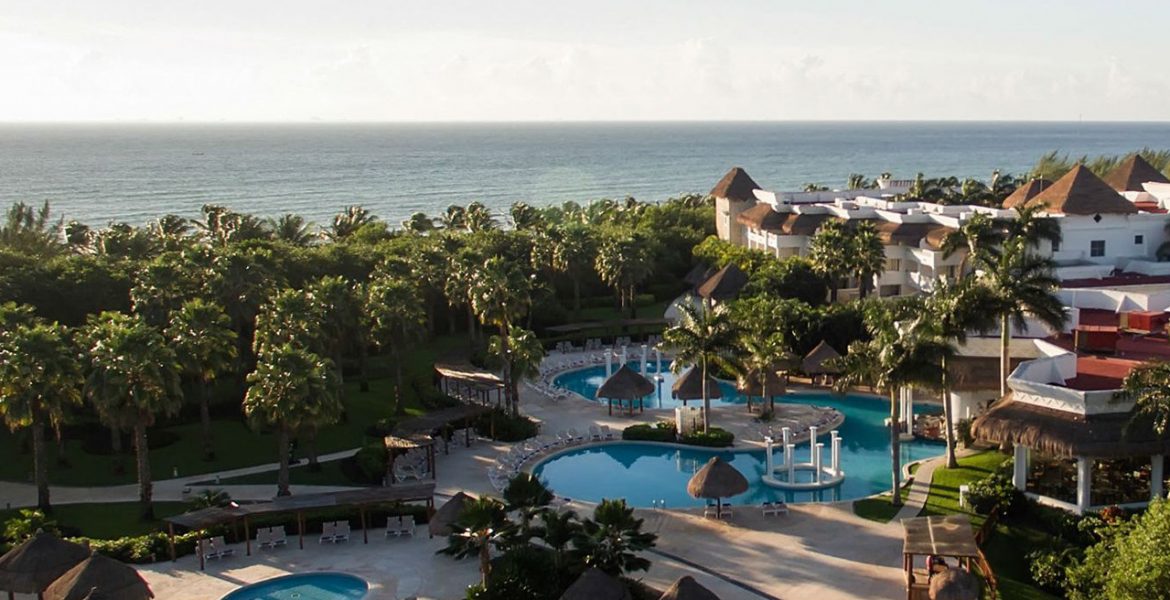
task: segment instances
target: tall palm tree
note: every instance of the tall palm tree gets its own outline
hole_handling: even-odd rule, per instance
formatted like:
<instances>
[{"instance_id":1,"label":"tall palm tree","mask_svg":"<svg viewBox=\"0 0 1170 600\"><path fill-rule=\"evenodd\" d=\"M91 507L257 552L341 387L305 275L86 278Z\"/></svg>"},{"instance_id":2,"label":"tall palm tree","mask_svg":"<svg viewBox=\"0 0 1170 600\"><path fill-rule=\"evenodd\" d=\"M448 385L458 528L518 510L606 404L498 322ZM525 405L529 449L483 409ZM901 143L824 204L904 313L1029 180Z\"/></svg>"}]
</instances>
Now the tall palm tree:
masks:
<instances>
[{"instance_id":1,"label":"tall palm tree","mask_svg":"<svg viewBox=\"0 0 1170 600\"><path fill-rule=\"evenodd\" d=\"M823 277L829 283L830 295L830 302L836 302L839 287L843 278L850 274L851 268L849 236L843 223L835 220L830 220L821 225L810 239L808 246L808 257L815 271Z\"/></svg>"},{"instance_id":2,"label":"tall palm tree","mask_svg":"<svg viewBox=\"0 0 1170 600\"><path fill-rule=\"evenodd\" d=\"M314 241L313 225L297 214L287 213L277 218L268 220L268 226L271 230L275 239L292 245L302 247L310 245Z\"/></svg>"},{"instance_id":3,"label":"tall palm tree","mask_svg":"<svg viewBox=\"0 0 1170 600\"><path fill-rule=\"evenodd\" d=\"M427 233L436 229L435 221L424 212L419 211L411 214L410 217L402 222L403 229L414 234L422 234Z\"/></svg>"},{"instance_id":4,"label":"tall palm tree","mask_svg":"<svg viewBox=\"0 0 1170 600\"><path fill-rule=\"evenodd\" d=\"M531 526L532 521L540 511L548 507L554 498L553 494L541 480L532 474L522 472L512 477L501 493L503 500L508 511L518 513L520 520L518 532L522 542L527 542L534 532Z\"/></svg>"},{"instance_id":5,"label":"tall palm tree","mask_svg":"<svg viewBox=\"0 0 1170 600\"><path fill-rule=\"evenodd\" d=\"M865 299L875 276L883 273L886 258L885 247L880 238L875 225L870 221L860 221L849 235L849 261L852 273L859 281L859 297Z\"/></svg>"},{"instance_id":6,"label":"tall palm tree","mask_svg":"<svg viewBox=\"0 0 1170 600\"><path fill-rule=\"evenodd\" d=\"M307 291L286 288L274 294L261 308L256 317L253 350L257 356L265 354L270 348L290 343L320 354L326 344L323 309Z\"/></svg>"},{"instance_id":7,"label":"tall palm tree","mask_svg":"<svg viewBox=\"0 0 1170 600\"><path fill-rule=\"evenodd\" d=\"M710 400L707 380L714 369L723 368L735 373L737 360L737 333L726 304L711 305L689 298L680 304L680 317L678 322L664 331L663 336L664 344L675 353L676 359L671 368L681 369L684 364L695 365L700 369L703 383L702 396L704 407L703 424L706 431L710 426Z\"/></svg>"},{"instance_id":8,"label":"tall palm tree","mask_svg":"<svg viewBox=\"0 0 1170 600\"><path fill-rule=\"evenodd\" d=\"M473 233L487 231L496 229L497 225L495 217L487 207L481 202L476 201L468 204L465 213L465 225L468 231Z\"/></svg>"},{"instance_id":9,"label":"tall palm tree","mask_svg":"<svg viewBox=\"0 0 1170 600\"><path fill-rule=\"evenodd\" d=\"M505 506L497 500L487 497L481 497L465 504L459 516L453 524L454 533L449 536L447 546L437 552L460 558L475 556L479 559L482 585L486 586L491 573L491 553L493 548L499 548L507 545L513 525L508 520Z\"/></svg>"},{"instance_id":10,"label":"tall palm tree","mask_svg":"<svg viewBox=\"0 0 1170 600\"><path fill-rule=\"evenodd\" d=\"M552 264L554 269L568 276L573 286L573 309L575 318L580 316L581 279L592 269L597 250L590 228L579 223L571 223L556 228L553 233Z\"/></svg>"},{"instance_id":11,"label":"tall palm tree","mask_svg":"<svg viewBox=\"0 0 1170 600\"><path fill-rule=\"evenodd\" d=\"M133 430L140 495L144 518L153 517L152 496L152 483L146 430L159 414L172 415L177 413L181 405L182 395L179 375L180 369L176 355L160 332L146 324L141 318L118 313L106 312L91 318L84 331L85 351L89 358L90 368L85 387L85 396L94 404L99 416L106 425L120 429L127 428Z\"/></svg>"},{"instance_id":12,"label":"tall palm tree","mask_svg":"<svg viewBox=\"0 0 1170 600\"><path fill-rule=\"evenodd\" d=\"M279 460L277 496L290 496L289 481L290 435L303 428L317 428L334 423L339 419L343 408L337 389L332 361L292 343L284 343L270 348L260 355L256 370L248 375L249 386L243 402L244 414L255 427L267 426L276 428Z\"/></svg>"},{"instance_id":13,"label":"tall palm tree","mask_svg":"<svg viewBox=\"0 0 1170 600\"><path fill-rule=\"evenodd\" d=\"M426 314L420 303L417 287L405 279L386 276L374 280L368 285L364 311L372 341L389 351L395 366L395 414L405 414L403 374L402 364L405 352L412 343L422 338L425 332Z\"/></svg>"},{"instance_id":14,"label":"tall palm tree","mask_svg":"<svg viewBox=\"0 0 1170 600\"><path fill-rule=\"evenodd\" d=\"M476 315L471 300L475 287L476 275L479 266L482 262L482 258L469 249L462 249L448 253L448 267L447 276L443 285L443 291L450 309L464 309L466 313L467 326L469 342L473 349L477 342L476 325ZM454 324L452 320L452 330Z\"/></svg>"},{"instance_id":15,"label":"tall palm tree","mask_svg":"<svg viewBox=\"0 0 1170 600\"><path fill-rule=\"evenodd\" d=\"M319 350L327 356L331 356L335 366L339 389L344 389L343 358L345 351L353 346L361 327L363 303L351 281L341 276L326 276L312 282L307 286L306 292L314 306L314 311L320 320L322 345Z\"/></svg>"},{"instance_id":16,"label":"tall palm tree","mask_svg":"<svg viewBox=\"0 0 1170 600\"><path fill-rule=\"evenodd\" d=\"M594 266L601 279L616 291L620 310L629 310L630 318L636 318L636 287L650 275L653 269L653 252L650 239L639 232L635 231L629 234L613 233L606 235L599 247L595 259Z\"/></svg>"},{"instance_id":17,"label":"tall palm tree","mask_svg":"<svg viewBox=\"0 0 1170 600\"><path fill-rule=\"evenodd\" d=\"M515 265L498 256L486 260L473 279L470 302L474 311L484 325L495 327L500 334L493 353L497 356L503 367L503 379L509 407L516 403L512 378L510 340L508 333L513 330L513 326L529 309L532 296L532 284L530 279Z\"/></svg>"},{"instance_id":18,"label":"tall palm tree","mask_svg":"<svg viewBox=\"0 0 1170 600\"><path fill-rule=\"evenodd\" d=\"M215 459L210 413L210 385L216 378L232 369L236 356L236 334L230 327L231 321L222 308L197 297L183 304L179 310L173 313L165 334L176 352L185 375L194 379L198 385L198 399L202 429L204 459L210 461Z\"/></svg>"},{"instance_id":19,"label":"tall palm tree","mask_svg":"<svg viewBox=\"0 0 1170 600\"><path fill-rule=\"evenodd\" d=\"M648 569L651 562L637 554L653 547L657 538L655 534L642 531L643 520L635 517L633 508L629 507L624 499L613 500L605 499L596 507L592 516L582 521L580 528L573 540L574 553L585 566L597 568L613 576L620 576L625 573Z\"/></svg>"},{"instance_id":20,"label":"tall palm tree","mask_svg":"<svg viewBox=\"0 0 1170 600\"><path fill-rule=\"evenodd\" d=\"M543 510L540 514L540 523L536 531L537 535L553 552L554 564L559 571L565 563L567 550L575 537L579 534L581 527L575 512L570 510L565 511Z\"/></svg>"},{"instance_id":21,"label":"tall palm tree","mask_svg":"<svg viewBox=\"0 0 1170 600\"><path fill-rule=\"evenodd\" d=\"M358 205L352 205L344 208L342 212L334 216L331 225L326 234L331 239L338 241L343 240L352 235L364 226L377 220L367 209Z\"/></svg>"},{"instance_id":22,"label":"tall palm tree","mask_svg":"<svg viewBox=\"0 0 1170 600\"><path fill-rule=\"evenodd\" d=\"M518 416L519 384L522 380L538 378L540 371L540 365L545 355L543 344L534 332L512 325L507 333L493 336L489 342L489 353L502 363L506 363L505 370L508 374L507 381L510 412Z\"/></svg>"},{"instance_id":23,"label":"tall palm tree","mask_svg":"<svg viewBox=\"0 0 1170 600\"><path fill-rule=\"evenodd\" d=\"M899 320L899 307L872 305L867 315L866 326L872 337L869 341L858 341L850 344L847 355L835 360L842 373L834 384L841 391L860 385L867 385L888 395L890 404L890 433L892 488L892 504L899 507L902 503L900 495L901 479L899 390L908 387L935 389L942 380L940 358L953 355L954 350L949 343L936 336L927 318Z\"/></svg>"},{"instance_id":24,"label":"tall palm tree","mask_svg":"<svg viewBox=\"0 0 1170 600\"><path fill-rule=\"evenodd\" d=\"M463 206L457 205L449 205L439 218L442 228L448 231L458 231L466 228L466 210Z\"/></svg>"},{"instance_id":25,"label":"tall palm tree","mask_svg":"<svg viewBox=\"0 0 1170 600\"><path fill-rule=\"evenodd\" d=\"M985 213L977 213L960 225L958 229L947 234L944 238L940 249L944 258L948 258L960 249L966 251L959 264L958 272L960 277L966 276L967 268L975 255L980 254L987 254L989 259L998 254L1005 238L1005 234L1002 222L993 219Z\"/></svg>"},{"instance_id":26,"label":"tall palm tree","mask_svg":"<svg viewBox=\"0 0 1170 600\"><path fill-rule=\"evenodd\" d=\"M166 214L149 225L149 232L159 243L164 251L179 251L190 243L189 235L192 229L192 225L188 219L174 214Z\"/></svg>"},{"instance_id":27,"label":"tall palm tree","mask_svg":"<svg viewBox=\"0 0 1170 600\"><path fill-rule=\"evenodd\" d=\"M775 411L774 396L768 386L771 376L781 371L789 371L796 360L796 355L790 350L790 346L782 333L762 334L758 332L748 333L741 329L738 341L743 353L740 358L739 371L742 377L756 377L761 389L762 399L769 402L769 411ZM751 397L748 396L749 410L751 410Z\"/></svg>"},{"instance_id":28,"label":"tall palm tree","mask_svg":"<svg viewBox=\"0 0 1170 600\"><path fill-rule=\"evenodd\" d=\"M31 430L34 465L34 480L37 490L37 506L46 511L51 510L45 441L45 425L59 426L68 407L81 403L81 389L84 379L67 329L55 323L50 324L37 319L17 326L0 328L0 397L0 414L11 430L27 428Z\"/></svg>"},{"instance_id":29,"label":"tall palm tree","mask_svg":"<svg viewBox=\"0 0 1170 600\"><path fill-rule=\"evenodd\" d=\"M543 216L539 210L524 202L514 202L509 209L509 216L515 230L526 230L538 227L543 224Z\"/></svg>"}]
</instances>

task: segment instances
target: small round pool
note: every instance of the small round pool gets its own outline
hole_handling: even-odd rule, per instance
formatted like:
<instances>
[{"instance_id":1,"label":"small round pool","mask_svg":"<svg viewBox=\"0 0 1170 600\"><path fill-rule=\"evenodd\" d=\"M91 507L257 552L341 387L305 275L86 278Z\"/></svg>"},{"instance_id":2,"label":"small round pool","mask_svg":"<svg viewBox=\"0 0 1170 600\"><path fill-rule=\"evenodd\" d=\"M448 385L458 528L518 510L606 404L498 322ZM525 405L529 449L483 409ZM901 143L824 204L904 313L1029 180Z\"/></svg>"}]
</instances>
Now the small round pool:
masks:
<instances>
[{"instance_id":1,"label":"small round pool","mask_svg":"<svg viewBox=\"0 0 1170 600\"><path fill-rule=\"evenodd\" d=\"M358 600L366 598L369 588L367 582L360 578L346 573L322 572L287 575L266 580L240 588L224 596L221 600Z\"/></svg>"},{"instance_id":2,"label":"small round pool","mask_svg":"<svg viewBox=\"0 0 1170 600\"><path fill-rule=\"evenodd\" d=\"M673 399L671 392L675 376L670 370L670 362L665 360L657 364L652 358L647 361L644 372L656 385L656 391L646 397L644 409L671 409L683 405L682 401ZM603 364L565 372L556 376L553 381L554 385L574 392L590 400L596 399L596 392L605 380L606 369ZM713 407L746 404L747 398L739 394L734 385L725 381L718 381L722 398L710 400ZM639 373L643 372L643 364L639 359L626 362L628 366ZM699 405L702 401L688 401L692 405ZM662 375L662 382L655 379L656 375Z\"/></svg>"},{"instance_id":3,"label":"small round pool","mask_svg":"<svg viewBox=\"0 0 1170 600\"><path fill-rule=\"evenodd\" d=\"M685 490L691 476L715 454L720 453L748 479L748 491L729 500L734 504L758 504L763 501L810 502L828 502L860 498L888 490L890 486L890 458L889 429L883 425L888 412L888 403L877 397L861 395L840 396L824 393L795 393L784 396L783 403L801 403L832 407L845 414L845 421L838 430L842 438L841 467L845 474L843 482L831 488L817 491L786 491L769 487L761 481L766 462L764 450L716 450L635 443L593 444L556 454L536 466L533 472L560 496L596 502L606 498L624 498L633 506L650 507L663 500L667 508L702 506L705 501L691 498ZM940 443L916 440L899 444L902 464L943 454L944 446ZM796 446L795 455L798 462L809 461L810 452L806 442ZM784 459L780 448L775 454L777 464ZM916 406L917 411L929 411L933 408Z\"/></svg>"}]
</instances>

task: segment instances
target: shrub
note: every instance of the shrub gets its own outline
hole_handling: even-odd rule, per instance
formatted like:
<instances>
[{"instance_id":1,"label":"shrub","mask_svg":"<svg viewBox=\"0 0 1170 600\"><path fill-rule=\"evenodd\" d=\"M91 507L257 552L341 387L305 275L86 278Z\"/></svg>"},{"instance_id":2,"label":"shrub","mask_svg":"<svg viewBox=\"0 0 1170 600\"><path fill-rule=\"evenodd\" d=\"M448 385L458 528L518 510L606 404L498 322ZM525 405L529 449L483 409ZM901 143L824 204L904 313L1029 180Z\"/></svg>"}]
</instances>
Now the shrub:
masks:
<instances>
[{"instance_id":1,"label":"shrub","mask_svg":"<svg viewBox=\"0 0 1170 600\"><path fill-rule=\"evenodd\" d=\"M1034 583L1042 589L1058 597L1064 596L1067 577L1066 572L1067 568L1076 563L1074 553L1069 549L1058 550L1046 549L1040 549L1027 554L1030 575Z\"/></svg>"},{"instance_id":2,"label":"shrub","mask_svg":"<svg viewBox=\"0 0 1170 600\"><path fill-rule=\"evenodd\" d=\"M477 418L474 424L475 430L479 435L487 437L492 436L494 426L494 439L506 442L516 442L532 438L537 434L538 426L536 422L524 416L513 416L501 408L495 408L490 412L484 414Z\"/></svg>"},{"instance_id":3,"label":"shrub","mask_svg":"<svg viewBox=\"0 0 1170 600\"><path fill-rule=\"evenodd\" d=\"M1025 498L1021 492L1014 487L1009 479L998 474L971 484L967 497L975 513L986 515L997 509L1000 511L1001 516L1008 516L1026 506Z\"/></svg>"},{"instance_id":4,"label":"shrub","mask_svg":"<svg viewBox=\"0 0 1170 600\"><path fill-rule=\"evenodd\" d=\"M717 427L711 427L704 432L693 432L682 437L682 443L690 445L709 447L727 447L732 445L734 441L734 435L730 432Z\"/></svg>"},{"instance_id":5,"label":"shrub","mask_svg":"<svg viewBox=\"0 0 1170 600\"><path fill-rule=\"evenodd\" d=\"M639 441L674 442L677 440L677 435L674 422L661 421L654 424L639 424L628 427L623 430L622 435L622 440Z\"/></svg>"},{"instance_id":6,"label":"shrub","mask_svg":"<svg viewBox=\"0 0 1170 600\"><path fill-rule=\"evenodd\" d=\"M87 543L96 552L127 563L140 564L155 562L169 558L169 542L167 534L159 532L138 536L126 537L108 540L83 538L75 538L71 540L78 543ZM175 551L177 557L195 553L195 541L200 538L200 532L189 532L175 535Z\"/></svg>"},{"instance_id":7,"label":"shrub","mask_svg":"<svg viewBox=\"0 0 1170 600\"><path fill-rule=\"evenodd\" d=\"M376 484L381 483L388 470L389 455L385 445L379 443L364 446L355 453L353 457L357 472L363 482Z\"/></svg>"}]
</instances>

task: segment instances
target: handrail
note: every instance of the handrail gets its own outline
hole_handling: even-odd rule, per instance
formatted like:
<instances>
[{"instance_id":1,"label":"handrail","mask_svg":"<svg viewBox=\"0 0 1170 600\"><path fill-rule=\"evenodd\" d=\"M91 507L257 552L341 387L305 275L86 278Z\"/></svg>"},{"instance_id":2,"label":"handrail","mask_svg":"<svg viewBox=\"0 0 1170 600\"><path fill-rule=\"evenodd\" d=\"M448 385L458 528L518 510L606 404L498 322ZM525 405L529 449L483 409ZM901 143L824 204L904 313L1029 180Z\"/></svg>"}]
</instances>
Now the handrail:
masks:
<instances>
[{"instance_id":1,"label":"handrail","mask_svg":"<svg viewBox=\"0 0 1170 600\"><path fill-rule=\"evenodd\" d=\"M988 561L981 548L978 548L978 561L976 565L987 585L990 600L996 600L998 597L998 585L997 580Z\"/></svg>"}]
</instances>

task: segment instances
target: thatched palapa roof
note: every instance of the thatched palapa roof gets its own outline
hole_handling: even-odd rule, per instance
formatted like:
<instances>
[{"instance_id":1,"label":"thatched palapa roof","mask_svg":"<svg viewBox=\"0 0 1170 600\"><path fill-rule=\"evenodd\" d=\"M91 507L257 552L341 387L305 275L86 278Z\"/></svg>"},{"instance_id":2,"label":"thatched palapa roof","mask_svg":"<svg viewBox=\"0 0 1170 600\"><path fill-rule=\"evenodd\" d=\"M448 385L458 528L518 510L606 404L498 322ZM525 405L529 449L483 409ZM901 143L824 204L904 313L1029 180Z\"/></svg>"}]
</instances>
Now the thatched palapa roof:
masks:
<instances>
[{"instance_id":1,"label":"thatched palapa roof","mask_svg":"<svg viewBox=\"0 0 1170 600\"><path fill-rule=\"evenodd\" d=\"M801 364L801 370L805 373L810 375L827 374L834 374L840 371L832 368L825 364L827 361L841 357L840 353L838 352L826 342L822 340L817 346L804 357Z\"/></svg>"},{"instance_id":2,"label":"thatched palapa roof","mask_svg":"<svg viewBox=\"0 0 1170 600\"><path fill-rule=\"evenodd\" d=\"M115 600L147 600L155 597L149 587L135 569L117 560L98 554L94 554L68 571L46 589L43 595L45 600L83 600L96 591L104 598Z\"/></svg>"},{"instance_id":3,"label":"thatched palapa roof","mask_svg":"<svg viewBox=\"0 0 1170 600\"><path fill-rule=\"evenodd\" d=\"M631 596L627 588L620 581L596 568L591 566L561 595L560 600L630 600Z\"/></svg>"},{"instance_id":4,"label":"thatched palapa roof","mask_svg":"<svg viewBox=\"0 0 1170 600\"><path fill-rule=\"evenodd\" d=\"M672 387L672 396L677 399L686 400L695 400L702 399L703 377L699 368L692 366L676 379ZM722 398L722 393L720 387L714 378L707 376L707 397L713 399Z\"/></svg>"},{"instance_id":5,"label":"thatched palapa roof","mask_svg":"<svg viewBox=\"0 0 1170 600\"><path fill-rule=\"evenodd\" d=\"M465 505L475 500L475 498L461 491L453 496L438 509L428 522L428 531L431 536L444 536L452 533L452 525L459 517Z\"/></svg>"},{"instance_id":6,"label":"thatched palapa roof","mask_svg":"<svg viewBox=\"0 0 1170 600\"><path fill-rule=\"evenodd\" d=\"M748 282L748 276L737 266L733 263L729 263L709 278L698 287L697 292L700 297L710 300L729 300L735 298Z\"/></svg>"},{"instance_id":7,"label":"thatched palapa roof","mask_svg":"<svg viewBox=\"0 0 1170 600\"><path fill-rule=\"evenodd\" d=\"M744 475L723 459L721 455L716 455L709 460L707 464L694 474L688 483L687 490L691 497L715 499L729 497L745 492L748 488L748 483Z\"/></svg>"},{"instance_id":8,"label":"thatched palapa roof","mask_svg":"<svg viewBox=\"0 0 1170 600\"><path fill-rule=\"evenodd\" d=\"M732 167L724 176L710 191L711 196L731 200L747 202L755 202L754 190L762 188L740 167Z\"/></svg>"},{"instance_id":9,"label":"thatched palapa roof","mask_svg":"<svg viewBox=\"0 0 1170 600\"><path fill-rule=\"evenodd\" d=\"M654 384L645 377L633 370L627 365L623 365L599 387L596 393L596 398L601 399L626 400L635 400L646 396L654 392L655 388Z\"/></svg>"},{"instance_id":10,"label":"thatched palapa roof","mask_svg":"<svg viewBox=\"0 0 1170 600\"><path fill-rule=\"evenodd\" d=\"M1133 214L1140 211L1128 200L1082 165L1077 165L1050 186L1026 202L1025 206L1043 205L1046 212L1073 215L1119 214Z\"/></svg>"},{"instance_id":11,"label":"thatched palapa roof","mask_svg":"<svg viewBox=\"0 0 1170 600\"><path fill-rule=\"evenodd\" d=\"M1170 453L1170 438L1159 437L1148 420L1132 420L1133 412L1092 415L1088 416L1015 401L1010 394L1005 400L974 421L971 432L976 438L997 443L1009 442L1063 457L1085 456L1099 458L1112 458Z\"/></svg>"},{"instance_id":12,"label":"thatched palapa roof","mask_svg":"<svg viewBox=\"0 0 1170 600\"><path fill-rule=\"evenodd\" d=\"M720 600L718 596L708 589L700 584L691 576L685 575L674 582L671 587L666 590L659 600Z\"/></svg>"},{"instance_id":13,"label":"thatched palapa roof","mask_svg":"<svg viewBox=\"0 0 1170 600\"><path fill-rule=\"evenodd\" d=\"M86 559L90 553L88 549L78 544L63 540L55 535L40 531L28 539L0 557L0 590L28 594L37 594L41 592L70 569Z\"/></svg>"},{"instance_id":14,"label":"thatched palapa roof","mask_svg":"<svg viewBox=\"0 0 1170 600\"><path fill-rule=\"evenodd\" d=\"M1101 179L1118 192L1137 192L1144 191L1143 183L1151 182L1160 183L1170 183L1170 179L1153 167L1139 154L1133 154L1124 160Z\"/></svg>"},{"instance_id":15,"label":"thatched palapa roof","mask_svg":"<svg viewBox=\"0 0 1170 600\"><path fill-rule=\"evenodd\" d=\"M1051 181L1041 178L1034 178L1019 186L1009 195L1003 201L1001 206L1005 209L1010 209L1023 206L1034 197L1052 185Z\"/></svg>"},{"instance_id":16,"label":"thatched palapa roof","mask_svg":"<svg viewBox=\"0 0 1170 600\"><path fill-rule=\"evenodd\" d=\"M769 203L759 203L741 213L736 218L737 222L756 230L765 231L782 231L781 227L792 213L783 213L777 212Z\"/></svg>"}]
</instances>

